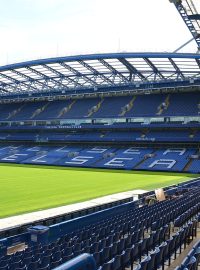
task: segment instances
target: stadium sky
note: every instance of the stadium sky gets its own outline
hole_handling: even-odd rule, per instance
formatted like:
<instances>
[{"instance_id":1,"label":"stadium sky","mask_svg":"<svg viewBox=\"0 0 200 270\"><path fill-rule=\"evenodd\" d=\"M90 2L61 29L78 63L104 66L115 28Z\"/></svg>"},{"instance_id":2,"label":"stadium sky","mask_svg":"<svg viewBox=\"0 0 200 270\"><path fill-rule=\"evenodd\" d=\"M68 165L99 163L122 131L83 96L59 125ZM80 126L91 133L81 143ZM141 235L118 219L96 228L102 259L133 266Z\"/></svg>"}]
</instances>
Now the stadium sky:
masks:
<instances>
[{"instance_id":1,"label":"stadium sky","mask_svg":"<svg viewBox=\"0 0 200 270\"><path fill-rule=\"evenodd\" d=\"M191 38L190 34L175 8L168 0L0 0L0 8L1 12L0 21L0 34L1 38L0 47L0 65L18 62L33 59L80 54L108 52L161 51L166 51L171 52ZM187 52L196 52L196 44L193 42L182 51Z\"/></svg>"}]
</instances>

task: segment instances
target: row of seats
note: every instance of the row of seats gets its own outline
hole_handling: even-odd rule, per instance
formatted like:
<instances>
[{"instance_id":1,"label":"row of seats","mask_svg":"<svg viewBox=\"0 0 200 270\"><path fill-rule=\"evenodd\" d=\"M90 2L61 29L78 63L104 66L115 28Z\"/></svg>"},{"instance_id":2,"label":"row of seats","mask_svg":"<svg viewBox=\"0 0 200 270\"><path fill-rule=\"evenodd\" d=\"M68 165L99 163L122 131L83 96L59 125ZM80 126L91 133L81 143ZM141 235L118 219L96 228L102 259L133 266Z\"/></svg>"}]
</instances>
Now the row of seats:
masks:
<instances>
[{"instance_id":1,"label":"row of seats","mask_svg":"<svg viewBox=\"0 0 200 270\"><path fill-rule=\"evenodd\" d=\"M44 226L49 226L57 224L61 222L65 222L71 220L100 211L107 209L125 204L132 201L132 197L124 199L115 201L111 203L108 203L92 207L77 211L49 218L45 218L32 223L21 226L18 226L4 230L0 230L0 239L7 238L27 232L27 229L31 226L43 225ZM182 187L189 188L193 187L195 182L195 186L197 186L199 182L197 181L199 180L193 180L186 183L181 184L177 185L182 189ZM177 187L175 186L170 186L166 188L164 188L164 189L167 195L168 196L174 194L175 191ZM145 197L148 196L153 195L154 191L150 191L140 195L140 200L144 202L145 201Z\"/></svg>"},{"instance_id":2,"label":"row of seats","mask_svg":"<svg viewBox=\"0 0 200 270\"><path fill-rule=\"evenodd\" d=\"M63 263L83 253L88 253L93 254L98 268L105 269L120 270L126 265L136 263L142 267L145 256L151 256L152 250L156 251L155 256L157 264L156 268L163 264L163 254L165 254L171 264L171 257L184 243L184 247L196 234L196 229L197 223L195 218L200 210L200 205L199 201L200 191L198 187L193 189L171 200L163 201L150 206L145 206L138 208L131 208L121 213L108 216L97 221L89 225L81 225L76 229L68 231L68 224L61 224L63 233L54 241L48 244L42 246L41 244L30 246L24 250L11 255L5 255L0 258L0 269L3 270L36 270L53 269ZM188 211L191 213L187 217L183 226L179 229L179 233L173 233L170 229L170 225L181 215ZM138 268L142 270L147 268ZM50 228L50 236L51 234L51 226Z\"/></svg>"},{"instance_id":3,"label":"row of seats","mask_svg":"<svg viewBox=\"0 0 200 270\"><path fill-rule=\"evenodd\" d=\"M199 106L200 100L200 93L196 92L191 93L172 94L168 95L164 94L151 95L127 96L117 97L95 98L71 100L53 101L43 101L22 103L4 104L0 104L0 120L10 120L14 121L27 120L38 120L61 119L70 119L77 118L75 119L90 118L104 118L127 117L141 117L164 116L198 116L200 110Z\"/></svg>"},{"instance_id":4,"label":"row of seats","mask_svg":"<svg viewBox=\"0 0 200 270\"><path fill-rule=\"evenodd\" d=\"M182 262L180 266L179 266L174 270L187 270L185 269L197 270L199 269L200 257L200 241L198 241L189 252Z\"/></svg>"},{"instance_id":5,"label":"row of seats","mask_svg":"<svg viewBox=\"0 0 200 270\"><path fill-rule=\"evenodd\" d=\"M123 199L108 203L104 203L104 204L91 207L78 210L79 211L73 211L69 213L65 214L63 214L48 218L42 218L39 220L30 223L26 223L26 225L23 225L17 226L3 230L0 230L0 239L6 238L27 232L27 229L33 226L41 225L46 226L50 226L58 223L67 221L71 220L91 214L107 209L121 205L122 205L131 201L132 201L132 197L124 199Z\"/></svg>"},{"instance_id":6,"label":"row of seats","mask_svg":"<svg viewBox=\"0 0 200 270\"><path fill-rule=\"evenodd\" d=\"M153 156L145 160L142 164L138 166L139 169L146 170L148 169L153 170L159 170L164 171L162 170L169 171L183 171L189 161L189 157L195 154L197 150L193 149L189 149L187 150L181 149L171 149L169 153L167 149L165 152L161 149L154 152Z\"/></svg>"},{"instance_id":7,"label":"row of seats","mask_svg":"<svg viewBox=\"0 0 200 270\"><path fill-rule=\"evenodd\" d=\"M160 268L161 266L163 270L164 270L165 265L170 267L171 261L172 259L176 259L178 253L179 255L186 246L186 243L188 243L191 237L195 236L192 234L193 226L192 222L187 224L180 230L169 239L161 244L161 245L157 247L149 254L144 258L136 268L136 270L155 270ZM120 270L121 268L117 269Z\"/></svg>"},{"instance_id":8,"label":"row of seats","mask_svg":"<svg viewBox=\"0 0 200 270\"><path fill-rule=\"evenodd\" d=\"M99 146L67 145L60 146L40 145L42 146L20 145L8 145L0 145L0 163L13 163L47 165L52 165L74 167L104 168L111 169L149 170L156 171L185 171L197 173L200 171L200 167L196 166L196 170L193 170L193 164L199 164L200 160L199 149L175 148L163 148L159 149L135 147Z\"/></svg>"},{"instance_id":9,"label":"row of seats","mask_svg":"<svg viewBox=\"0 0 200 270\"><path fill-rule=\"evenodd\" d=\"M140 257L138 254L138 260L136 261L137 248L127 247L119 256L118 254L112 259L106 263L99 267L99 269L112 270L119 270L127 268L129 269L136 269L149 270L161 268L165 270L165 266L170 266L172 260L176 260L177 256L182 253L182 251L193 239L197 233L197 220L194 219L193 221L187 222L173 235L167 237L162 243L158 242L155 248L151 247L152 241L148 241L148 245L144 249L145 251L144 256ZM199 185L198 181L194 182L186 184L189 188L195 187L196 189ZM187 266L187 269L191 269L196 270L198 265L197 259L195 263L196 268L193 268L194 264L189 263ZM190 255L195 253L196 258L198 254L196 245L190 253ZM138 266L135 268L135 263L139 263ZM174 220L174 226L178 226L177 225ZM190 218L194 214L190 213L191 214ZM189 220L186 217L185 221ZM187 262L191 261L187 259ZM74 265L76 264L74 259ZM185 268L180 268L183 269L187 270ZM80 261L78 256L78 261ZM199 215L197 218L199 219ZM179 268L176 269L179 270Z\"/></svg>"},{"instance_id":10,"label":"row of seats","mask_svg":"<svg viewBox=\"0 0 200 270\"><path fill-rule=\"evenodd\" d=\"M139 258L140 256L138 258L140 262L135 269L138 270L155 270L160 268L164 269L165 265L170 266L172 258L176 260L177 252L181 253L183 249L186 245L191 236L192 222L187 225L174 235L165 241L165 239L162 243L155 246L148 245L148 247L145 247L143 251L144 252L139 255L143 255L143 259ZM117 255L111 260L99 268L103 270L105 269L110 270L114 269L117 270L125 269L127 267L133 269L133 264L136 260L135 252L134 248L127 248L121 255Z\"/></svg>"}]
</instances>

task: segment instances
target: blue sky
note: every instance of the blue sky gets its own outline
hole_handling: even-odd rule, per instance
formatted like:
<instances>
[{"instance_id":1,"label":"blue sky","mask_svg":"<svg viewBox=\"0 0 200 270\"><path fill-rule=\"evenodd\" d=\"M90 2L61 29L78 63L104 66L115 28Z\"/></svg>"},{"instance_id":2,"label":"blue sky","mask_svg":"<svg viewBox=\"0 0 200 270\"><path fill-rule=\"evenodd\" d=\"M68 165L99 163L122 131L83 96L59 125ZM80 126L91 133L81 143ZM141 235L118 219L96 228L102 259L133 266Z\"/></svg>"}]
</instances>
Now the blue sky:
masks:
<instances>
[{"instance_id":1,"label":"blue sky","mask_svg":"<svg viewBox=\"0 0 200 270\"><path fill-rule=\"evenodd\" d=\"M80 54L95 53L127 51L131 52L144 51L167 51L171 52L191 38L190 34L175 8L168 0L0 0L0 8L1 12L0 21L0 30L1 36L0 49L1 53L0 60L1 65L27 60L50 57ZM193 41L193 43L183 50L186 52L196 52L196 45Z\"/></svg>"}]
</instances>

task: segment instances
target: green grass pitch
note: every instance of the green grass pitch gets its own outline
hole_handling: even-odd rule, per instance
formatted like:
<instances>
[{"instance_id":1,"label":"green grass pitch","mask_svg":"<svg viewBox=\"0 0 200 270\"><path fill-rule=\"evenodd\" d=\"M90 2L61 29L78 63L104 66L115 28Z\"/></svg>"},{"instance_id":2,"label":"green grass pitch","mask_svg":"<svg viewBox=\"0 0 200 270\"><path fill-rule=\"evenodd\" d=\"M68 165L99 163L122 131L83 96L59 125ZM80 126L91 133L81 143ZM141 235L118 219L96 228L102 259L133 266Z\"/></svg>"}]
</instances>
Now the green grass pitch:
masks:
<instances>
[{"instance_id":1,"label":"green grass pitch","mask_svg":"<svg viewBox=\"0 0 200 270\"><path fill-rule=\"evenodd\" d=\"M151 190L155 188L171 185L195 177L194 175L182 174L157 173L108 170L91 170L85 169L33 166L11 165L0 164L0 218L43 209L46 209L63 205L84 201L101 196L136 189Z\"/></svg>"}]
</instances>

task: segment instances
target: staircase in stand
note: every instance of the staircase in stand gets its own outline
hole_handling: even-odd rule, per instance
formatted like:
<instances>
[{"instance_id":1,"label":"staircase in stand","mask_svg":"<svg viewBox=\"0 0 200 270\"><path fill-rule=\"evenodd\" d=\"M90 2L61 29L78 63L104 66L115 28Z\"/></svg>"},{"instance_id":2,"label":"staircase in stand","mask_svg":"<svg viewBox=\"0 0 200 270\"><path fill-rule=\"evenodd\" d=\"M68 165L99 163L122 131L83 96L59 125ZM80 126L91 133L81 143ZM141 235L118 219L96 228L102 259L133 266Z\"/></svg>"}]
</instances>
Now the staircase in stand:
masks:
<instances>
[{"instance_id":1,"label":"staircase in stand","mask_svg":"<svg viewBox=\"0 0 200 270\"><path fill-rule=\"evenodd\" d=\"M8 120L16 115L22 110L25 105L24 103L21 107L15 110L10 113L9 114L7 118L5 119L9 119Z\"/></svg>"},{"instance_id":2,"label":"staircase in stand","mask_svg":"<svg viewBox=\"0 0 200 270\"><path fill-rule=\"evenodd\" d=\"M89 111L87 116L85 117L90 117L96 112L100 110L98 109L100 109L102 104L104 100L103 98L102 98L97 105L92 107Z\"/></svg>"},{"instance_id":3,"label":"staircase in stand","mask_svg":"<svg viewBox=\"0 0 200 270\"><path fill-rule=\"evenodd\" d=\"M49 104L50 103L46 103L43 107L36 109L30 118L33 119L34 118L40 114L46 109Z\"/></svg>"},{"instance_id":4,"label":"staircase in stand","mask_svg":"<svg viewBox=\"0 0 200 270\"><path fill-rule=\"evenodd\" d=\"M58 118L62 117L64 114L70 111L72 107L76 102L76 100L73 100L70 104L62 109L59 113L57 117Z\"/></svg>"},{"instance_id":5,"label":"staircase in stand","mask_svg":"<svg viewBox=\"0 0 200 270\"><path fill-rule=\"evenodd\" d=\"M157 115L162 115L163 112L167 110L170 104L170 93L166 98L164 102L165 106L163 106L163 103L159 105Z\"/></svg>"},{"instance_id":6,"label":"staircase in stand","mask_svg":"<svg viewBox=\"0 0 200 270\"><path fill-rule=\"evenodd\" d=\"M184 168L183 171L185 172L189 171L191 165L194 159L192 159L190 158L188 162ZM199 155L200 153L200 149L196 151L195 155Z\"/></svg>"},{"instance_id":7,"label":"staircase in stand","mask_svg":"<svg viewBox=\"0 0 200 270\"><path fill-rule=\"evenodd\" d=\"M136 100L136 96L134 96L129 103L125 105L125 106L121 108L121 114L120 112L119 116L123 116L133 108L135 100Z\"/></svg>"}]
</instances>

